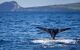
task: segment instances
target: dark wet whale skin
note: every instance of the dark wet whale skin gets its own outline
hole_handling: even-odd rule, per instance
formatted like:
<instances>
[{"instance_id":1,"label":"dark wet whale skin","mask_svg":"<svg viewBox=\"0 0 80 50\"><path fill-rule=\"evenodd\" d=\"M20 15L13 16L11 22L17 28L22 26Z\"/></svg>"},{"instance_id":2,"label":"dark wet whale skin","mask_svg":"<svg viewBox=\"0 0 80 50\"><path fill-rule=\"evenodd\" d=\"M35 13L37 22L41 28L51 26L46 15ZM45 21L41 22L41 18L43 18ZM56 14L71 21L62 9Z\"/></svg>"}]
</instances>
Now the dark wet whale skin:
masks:
<instances>
[{"instance_id":1,"label":"dark wet whale skin","mask_svg":"<svg viewBox=\"0 0 80 50\"><path fill-rule=\"evenodd\" d=\"M54 38L55 40L56 35L61 32L68 30L72 29L71 28L67 28L61 29L53 29L40 27L35 27L42 30L50 34L53 40Z\"/></svg>"}]
</instances>

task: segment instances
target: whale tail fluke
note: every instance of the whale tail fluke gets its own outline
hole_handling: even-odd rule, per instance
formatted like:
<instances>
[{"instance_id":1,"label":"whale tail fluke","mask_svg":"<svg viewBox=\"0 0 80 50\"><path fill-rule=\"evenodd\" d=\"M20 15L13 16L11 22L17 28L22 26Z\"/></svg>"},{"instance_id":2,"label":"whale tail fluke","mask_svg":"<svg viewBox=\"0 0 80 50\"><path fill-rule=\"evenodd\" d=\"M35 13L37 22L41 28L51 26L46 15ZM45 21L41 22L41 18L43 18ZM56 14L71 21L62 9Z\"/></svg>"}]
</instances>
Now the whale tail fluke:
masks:
<instances>
[{"instance_id":1,"label":"whale tail fluke","mask_svg":"<svg viewBox=\"0 0 80 50\"><path fill-rule=\"evenodd\" d=\"M39 29L47 32L49 30L47 28L39 27L35 27Z\"/></svg>"},{"instance_id":2,"label":"whale tail fluke","mask_svg":"<svg viewBox=\"0 0 80 50\"><path fill-rule=\"evenodd\" d=\"M65 29L60 29L60 32L67 31L65 30L70 30L72 28L63 28Z\"/></svg>"},{"instance_id":3,"label":"whale tail fluke","mask_svg":"<svg viewBox=\"0 0 80 50\"><path fill-rule=\"evenodd\" d=\"M61 29L53 29L40 27L35 27L46 32L50 34L53 39L55 39L56 35L61 32L68 30L72 29L71 28L67 28Z\"/></svg>"}]
</instances>

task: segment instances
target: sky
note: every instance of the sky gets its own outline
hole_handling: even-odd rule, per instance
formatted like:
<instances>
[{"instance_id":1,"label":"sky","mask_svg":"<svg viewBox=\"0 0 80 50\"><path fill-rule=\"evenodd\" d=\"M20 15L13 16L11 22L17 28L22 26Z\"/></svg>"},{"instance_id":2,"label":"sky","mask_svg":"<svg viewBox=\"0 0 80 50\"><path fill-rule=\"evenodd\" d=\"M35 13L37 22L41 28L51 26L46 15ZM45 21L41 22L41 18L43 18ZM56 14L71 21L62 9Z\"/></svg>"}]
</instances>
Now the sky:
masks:
<instances>
[{"instance_id":1,"label":"sky","mask_svg":"<svg viewBox=\"0 0 80 50\"><path fill-rule=\"evenodd\" d=\"M12 1L16 1L20 6L25 7L30 7L43 6L52 5L61 4L74 3L78 3L76 2L80 3L80 0L0 0L0 3Z\"/></svg>"}]
</instances>

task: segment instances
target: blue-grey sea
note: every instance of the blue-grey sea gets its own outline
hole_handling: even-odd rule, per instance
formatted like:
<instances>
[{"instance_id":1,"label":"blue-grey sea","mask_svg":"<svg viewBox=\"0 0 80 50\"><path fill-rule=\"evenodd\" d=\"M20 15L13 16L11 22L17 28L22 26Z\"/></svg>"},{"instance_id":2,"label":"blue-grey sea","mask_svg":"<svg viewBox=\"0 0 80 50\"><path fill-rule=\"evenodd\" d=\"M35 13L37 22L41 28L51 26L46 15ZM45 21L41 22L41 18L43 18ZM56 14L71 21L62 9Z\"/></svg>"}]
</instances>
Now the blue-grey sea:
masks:
<instances>
[{"instance_id":1,"label":"blue-grey sea","mask_svg":"<svg viewBox=\"0 0 80 50\"><path fill-rule=\"evenodd\" d=\"M39 39L46 39L44 38L49 39L51 39L50 35L45 32L41 33L43 34L37 34L39 33L43 32L42 31L36 28L38 26L52 28L68 28L66 27L71 28L73 29L63 32L59 33L56 37L58 39L79 39L80 37L80 12L0 12L0 50L80 50L80 41L77 42L79 43L71 44L63 44L65 43L56 44L58 43L50 45L46 43L46 45L41 43L33 43L32 40Z\"/></svg>"}]
</instances>

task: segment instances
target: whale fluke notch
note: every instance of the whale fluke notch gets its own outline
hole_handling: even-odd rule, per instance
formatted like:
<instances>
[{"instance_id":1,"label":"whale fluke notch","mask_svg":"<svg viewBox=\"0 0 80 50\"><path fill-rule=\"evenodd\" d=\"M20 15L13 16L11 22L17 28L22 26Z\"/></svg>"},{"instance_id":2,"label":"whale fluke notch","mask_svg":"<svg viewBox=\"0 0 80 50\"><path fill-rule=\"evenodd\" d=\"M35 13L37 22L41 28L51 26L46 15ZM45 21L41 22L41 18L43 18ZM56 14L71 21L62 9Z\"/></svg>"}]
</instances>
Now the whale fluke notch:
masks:
<instances>
[{"instance_id":1,"label":"whale fluke notch","mask_svg":"<svg viewBox=\"0 0 80 50\"><path fill-rule=\"evenodd\" d=\"M71 28L67 28L59 29L61 28L54 29L41 27L35 27L46 32L50 34L53 39L55 39L56 35L61 32L68 30L72 29Z\"/></svg>"}]
</instances>

